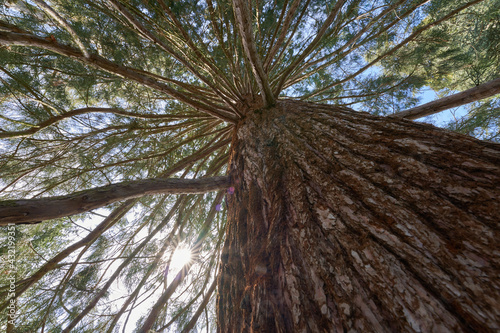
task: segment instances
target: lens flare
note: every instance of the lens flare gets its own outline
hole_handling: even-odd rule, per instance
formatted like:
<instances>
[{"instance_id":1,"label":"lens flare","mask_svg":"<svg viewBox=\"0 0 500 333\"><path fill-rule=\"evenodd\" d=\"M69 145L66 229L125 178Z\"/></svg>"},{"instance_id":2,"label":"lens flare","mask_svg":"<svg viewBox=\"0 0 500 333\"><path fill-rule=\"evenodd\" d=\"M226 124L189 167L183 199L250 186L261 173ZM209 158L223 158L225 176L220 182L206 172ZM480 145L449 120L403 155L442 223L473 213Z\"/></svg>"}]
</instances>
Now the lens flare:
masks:
<instances>
[{"instance_id":1,"label":"lens flare","mask_svg":"<svg viewBox=\"0 0 500 333\"><path fill-rule=\"evenodd\" d=\"M175 251L172 258L170 265L172 269L176 271L181 269L182 267L190 262L192 255L191 251L189 248L185 247L178 247Z\"/></svg>"}]
</instances>

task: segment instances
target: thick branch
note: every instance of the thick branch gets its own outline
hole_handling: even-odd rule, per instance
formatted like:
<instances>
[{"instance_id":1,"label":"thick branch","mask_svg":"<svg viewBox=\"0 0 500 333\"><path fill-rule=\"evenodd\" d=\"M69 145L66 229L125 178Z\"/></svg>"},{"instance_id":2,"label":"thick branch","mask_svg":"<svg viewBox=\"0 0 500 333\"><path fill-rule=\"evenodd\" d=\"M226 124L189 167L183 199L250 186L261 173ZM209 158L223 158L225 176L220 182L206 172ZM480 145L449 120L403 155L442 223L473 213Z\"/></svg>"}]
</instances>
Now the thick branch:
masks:
<instances>
[{"instance_id":1,"label":"thick branch","mask_svg":"<svg viewBox=\"0 0 500 333\"><path fill-rule=\"evenodd\" d=\"M218 177L199 179L150 179L128 182L124 182L78 192L69 195L37 199L17 200L12 200L0 202L0 225L6 225L10 223L20 224L25 223L30 223L77 214L108 205L115 202L143 196L162 193L177 194L184 194L203 193L223 188L229 186L229 177Z\"/></svg>"},{"instance_id":2,"label":"thick branch","mask_svg":"<svg viewBox=\"0 0 500 333\"><path fill-rule=\"evenodd\" d=\"M25 130L8 132L0 132L0 138L13 138L31 135L60 121L78 115L90 113L110 113L118 115L141 119L165 119L176 120L188 118L200 118L195 115L184 115L154 114L141 114L122 110L115 108L91 107L87 107L72 110L50 118L38 124L34 125L29 124L31 127Z\"/></svg>"},{"instance_id":3,"label":"thick branch","mask_svg":"<svg viewBox=\"0 0 500 333\"><path fill-rule=\"evenodd\" d=\"M65 19L61 17L58 13L42 0L32 0L37 4L50 16L55 20L71 35L75 42L82 52L84 56L88 58L89 55L84 45L76 33Z\"/></svg>"},{"instance_id":4,"label":"thick branch","mask_svg":"<svg viewBox=\"0 0 500 333\"><path fill-rule=\"evenodd\" d=\"M222 93L220 89L193 67L192 62L185 58L160 39L147 28L126 9L126 7L116 0L108 0L113 7L124 16L135 29L139 31L141 35L158 45L160 47L165 51L173 56L179 61L195 75L212 89L230 108L232 105L225 94ZM200 51L197 55L199 59L206 59ZM214 77L219 77L216 73Z\"/></svg>"},{"instance_id":5,"label":"thick branch","mask_svg":"<svg viewBox=\"0 0 500 333\"><path fill-rule=\"evenodd\" d=\"M49 38L42 38L26 32L21 33L13 31L20 30L14 27L8 26L7 29L0 29L0 45L9 45L35 47L47 50L63 55L99 69L112 73L145 85L162 92L203 112L207 113L223 120L234 123L236 119L234 114L223 110L218 106L206 101L202 102L190 98L181 92L154 79L146 73L140 70L120 65L112 62L98 55L90 54L88 58L84 56L81 51L70 46L61 44ZM0 21L0 26L6 27L8 25Z\"/></svg>"},{"instance_id":6,"label":"thick branch","mask_svg":"<svg viewBox=\"0 0 500 333\"><path fill-rule=\"evenodd\" d=\"M499 94L500 94L500 78L496 79L459 93L436 100L389 116L393 117L414 120L426 116L438 113L451 108L461 106L476 101Z\"/></svg>"},{"instance_id":7,"label":"thick branch","mask_svg":"<svg viewBox=\"0 0 500 333\"><path fill-rule=\"evenodd\" d=\"M246 56L249 61L257 83L265 106L271 106L275 104L275 99L271 89L267 75L264 71L262 62L257 51L251 23L251 15L246 2L242 0L233 0L234 12L242 42Z\"/></svg>"}]
</instances>

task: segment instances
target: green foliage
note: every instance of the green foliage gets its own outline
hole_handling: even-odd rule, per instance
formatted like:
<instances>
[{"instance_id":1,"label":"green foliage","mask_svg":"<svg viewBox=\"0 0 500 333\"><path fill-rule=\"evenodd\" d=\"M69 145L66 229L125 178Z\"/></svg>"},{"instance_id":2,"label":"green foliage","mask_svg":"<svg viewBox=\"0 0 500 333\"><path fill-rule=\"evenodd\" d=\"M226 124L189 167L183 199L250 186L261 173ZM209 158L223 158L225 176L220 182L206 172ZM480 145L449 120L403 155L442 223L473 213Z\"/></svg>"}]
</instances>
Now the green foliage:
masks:
<instances>
[{"instance_id":1,"label":"green foliage","mask_svg":"<svg viewBox=\"0 0 500 333\"><path fill-rule=\"evenodd\" d=\"M403 74L420 77L420 84L413 86L417 89L426 86L432 88L441 97L460 91L465 90L500 77L500 0L486 0L464 10L458 15L426 31L413 43L382 62L385 72L391 75L399 75ZM498 138L498 115L494 108L498 101L481 101L468 108L469 112L463 118L452 122L448 127L470 135L476 135L481 138L491 140ZM440 13L457 4L446 1L433 1L426 11L428 15L422 24L428 23Z\"/></svg>"},{"instance_id":2,"label":"green foliage","mask_svg":"<svg viewBox=\"0 0 500 333\"><path fill-rule=\"evenodd\" d=\"M474 103L468 107L468 112L466 116L462 117L456 121L452 121L446 126L451 130L477 137L484 140L488 140L496 142L500 142L500 99L496 98L497 99L490 99L484 102L478 103Z\"/></svg>"}]
</instances>

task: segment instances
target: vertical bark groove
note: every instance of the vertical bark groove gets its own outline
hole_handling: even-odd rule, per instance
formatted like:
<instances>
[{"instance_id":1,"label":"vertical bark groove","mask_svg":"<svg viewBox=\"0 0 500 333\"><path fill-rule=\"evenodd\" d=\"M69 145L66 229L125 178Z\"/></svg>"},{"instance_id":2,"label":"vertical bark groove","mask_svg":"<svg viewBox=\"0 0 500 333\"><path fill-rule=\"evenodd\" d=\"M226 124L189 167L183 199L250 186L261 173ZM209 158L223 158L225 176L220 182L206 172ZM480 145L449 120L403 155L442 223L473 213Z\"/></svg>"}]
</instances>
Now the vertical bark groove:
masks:
<instances>
[{"instance_id":1,"label":"vertical bark groove","mask_svg":"<svg viewBox=\"0 0 500 333\"><path fill-rule=\"evenodd\" d=\"M220 332L493 332L500 328L500 249L499 245L500 195L500 148L496 145L425 125L397 119L382 118L337 107L290 101L279 101L275 107L250 112L238 126L233 144L231 171L236 190L229 200L228 231L222 259L217 305Z\"/></svg>"}]
</instances>

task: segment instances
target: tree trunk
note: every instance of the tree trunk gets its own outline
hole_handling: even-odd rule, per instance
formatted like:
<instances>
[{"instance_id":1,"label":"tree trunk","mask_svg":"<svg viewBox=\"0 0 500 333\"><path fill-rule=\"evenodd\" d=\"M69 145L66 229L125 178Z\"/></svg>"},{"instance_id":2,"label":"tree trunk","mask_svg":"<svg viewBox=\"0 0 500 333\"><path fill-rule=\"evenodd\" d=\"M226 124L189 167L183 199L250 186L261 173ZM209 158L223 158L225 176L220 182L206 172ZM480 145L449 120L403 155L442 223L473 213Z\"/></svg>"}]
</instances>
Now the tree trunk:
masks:
<instances>
[{"instance_id":1,"label":"tree trunk","mask_svg":"<svg viewBox=\"0 0 500 333\"><path fill-rule=\"evenodd\" d=\"M228 231L223 253L217 303L219 332L494 332L500 329L500 250L499 246L500 196L500 146L426 125L398 119L383 118L332 106L281 100L275 107L250 113L238 126L234 138L231 171L236 190L229 198Z\"/></svg>"}]
</instances>

